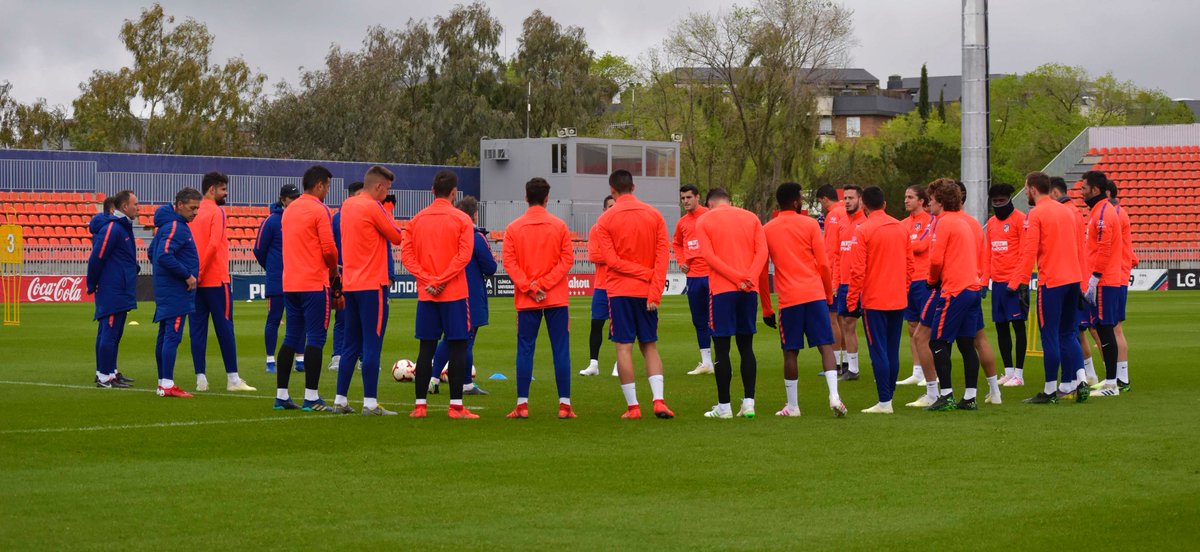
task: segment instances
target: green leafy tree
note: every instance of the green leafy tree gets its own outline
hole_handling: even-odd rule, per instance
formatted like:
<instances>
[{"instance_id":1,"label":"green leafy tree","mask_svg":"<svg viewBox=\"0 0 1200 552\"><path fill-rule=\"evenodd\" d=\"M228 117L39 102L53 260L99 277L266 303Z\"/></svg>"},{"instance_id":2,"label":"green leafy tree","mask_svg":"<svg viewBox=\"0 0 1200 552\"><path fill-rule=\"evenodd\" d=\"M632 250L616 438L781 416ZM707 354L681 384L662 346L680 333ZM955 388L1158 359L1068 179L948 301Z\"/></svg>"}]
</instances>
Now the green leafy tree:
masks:
<instances>
[{"instance_id":1,"label":"green leafy tree","mask_svg":"<svg viewBox=\"0 0 1200 552\"><path fill-rule=\"evenodd\" d=\"M930 115L929 91L929 87L927 69L925 64L922 64L919 86L918 99L918 105L917 110L922 120L928 120Z\"/></svg>"},{"instance_id":2,"label":"green leafy tree","mask_svg":"<svg viewBox=\"0 0 1200 552\"><path fill-rule=\"evenodd\" d=\"M587 43L583 28L575 26L564 27L537 9L523 23L519 44L512 70L526 83L532 106L529 118L529 134L536 137L553 135L558 128L569 127L585 129L602 116L605 108L620 87L615 78L631 78L623 59L611 55L597 63Z\"/></svg>"},{"instance_id":3,"label":"green leafy tree","mask_svg":"<svg viewBox=\"0 0 1200 552\"><path fill-rule=\"evenodd\" d=\"M939 96L936 113L939 120L944 121L946 116L946 109L944 97L944 89L939 90Z\"/></svg>"}]
</instances>

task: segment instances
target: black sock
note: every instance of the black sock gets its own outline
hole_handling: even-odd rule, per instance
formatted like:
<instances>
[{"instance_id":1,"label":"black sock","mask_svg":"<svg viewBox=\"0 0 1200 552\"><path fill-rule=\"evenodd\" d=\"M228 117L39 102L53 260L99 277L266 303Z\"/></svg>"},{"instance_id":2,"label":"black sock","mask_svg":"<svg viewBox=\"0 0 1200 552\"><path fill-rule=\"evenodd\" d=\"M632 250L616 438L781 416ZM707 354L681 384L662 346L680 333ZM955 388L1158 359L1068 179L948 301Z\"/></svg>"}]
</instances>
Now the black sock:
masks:
<instances>
[{"instance_id":1,"label":"black sock","mask_svg":"<svg viewBox=\"0 0 1200 552\"><path fill-rule=\"evenodd\" d=\"M964 379L966 388L977 388L978 384L979 364L979 358L974 346L974 337L960 337L955 340L963 360L964 370L965 374Z\"/></svg>"},{"instance_id":2,"label":"black sock","mask_svg":"<svg viewBox=\"0 0 1200 552\"><path fill-rule=\"evenodd\" d=\"M731 337L714 337L712 338L715 351L714 368L716 382L718 394L718 403L723 404L727 404L731 402L730 397L730 388L732 376L732 372L730 356Z\"/></svg>"},{"instance_id":3,"label":"black sock","mask_svg":"<svg viewBox=\"0 0 1200 552\"><path fill-rule=\"evenodd\" d=\"M277 389L287 389L289 385L291 372L293 368L295 353L294 349L284 343L279 349L276 360Z\"/></svg>"},{"instance_id":4,"label":"black sock","mask_svg":"<svg viewBox=\"0 0 1200 552\"><path fill-rule=\"evenodd\" d=\"M1027 341L1026 327L1024 321L1015 321L1012 323L1015 336L1015 354L1016 352L1015 368L1023 369L1025 359L1026 355Z\"/></svg>"},{"instance_id":5,"label":"black sock","mask_svg":"<svg viewBox=\"0 0 1200 552\"><path fill-rule=\"evenodd\" d=\"M1115 334L1115 326L1105 326L1097 325L1095 328L1100 342L1103 361L1105 365L1105 379L1114 380L1117 376L1117 344Z\"/></svg>"},{"instance_id":6,"label":"black sock","mask_svg":"<svg viewBox=\"0 0 1200 552\"><path fill-rule=\"evenodd\" d=\"M428 387L432 372L432 362L436 349L438 340L421 340L415 369L414 378L416 399L421 400L426 399Z\"/></svg>"},{"instance_id":7,"label":"black sock","mask_svg":"<svg viewBox=\"0 0 1200 552\"><path fill-rule=\"evenodd\" d=\"M757 365L756 358L753 348L753 334L740 334L735 337L741 361L741 377L744 388L745 398L751 399L755 399Z\"/></svg>"},{"instance_id":8,"label":"black sock","mask_svg":"<svg viewBox=\"0 0 1200 552\"><path fill-rule=\"evenodd\" d=\"M461 400L463 396L463 382L470 367L466 365L467 340L447 340L449 365L448 374L448 383L450 386L450 395L452 400Z\"/></svg>"},{"instance_id":9,"label":"black sock","mask_svg":"<svg viewBox=\"0 0 1200 552\"><path fill-rule=\"evenodd\" d=\"M324 366L323 361L323 350L319 347L307 346L305 349L305 360L308 367L305 371L305 385L306 389L319 389L319 383L322 371Z\"/></svg>"},{"instance_id":10,"label":"black sock","mask_svg":"<svg viewBox=\"0 0 1200 552\"><path fill-rule=\"evenodd\" d=\"M603 341L603 331L606 320L600 319L593 319L591 322L591 328L589 337L590 359L594 360L598 360L600 351Z\"/></svg>"},{"instance_id":11,"label":"black sock","mask_svg":"<svg viewBox=\"0 0 1200 552\"><path fill-rule=\"evenodd\" d=\"M1012 349L1013 348L1012 337L1009 327L1010 322L999 322L995 324L996 329L998 344L1004 367L1014 367Z\"/></svg>"},{"instance_id":12,"label":"black sock","mask_svg":"<svg viewBox=\"0 0 1200 552\"><path fill-rule=\"evenodd\" d=\"M942 340L930 341L930 347L939 381L939 389L951 389L951 353L950 344L946 341Z\"/></svg>"}]
</instances>

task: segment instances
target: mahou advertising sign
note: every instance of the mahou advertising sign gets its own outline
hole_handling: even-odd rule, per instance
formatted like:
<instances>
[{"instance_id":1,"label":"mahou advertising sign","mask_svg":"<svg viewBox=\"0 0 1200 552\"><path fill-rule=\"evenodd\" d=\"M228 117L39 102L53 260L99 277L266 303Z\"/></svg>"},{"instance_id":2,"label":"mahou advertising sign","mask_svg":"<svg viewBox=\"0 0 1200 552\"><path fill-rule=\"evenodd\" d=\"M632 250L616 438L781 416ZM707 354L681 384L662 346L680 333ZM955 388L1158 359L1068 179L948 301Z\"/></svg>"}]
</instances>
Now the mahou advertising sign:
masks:
<instances>
[{"instance_id":1,"label":"mahou advertising sign","mask_svg":"<svg viewBox=\"0 0 1200 552\"><path fill-rule=\"evenodd\" d=\"M23 295L22 302L32 303L94 302L94 296L86 294L86 284L84 276L24 276L22 280Z\"/></svg>"}]
</instances>

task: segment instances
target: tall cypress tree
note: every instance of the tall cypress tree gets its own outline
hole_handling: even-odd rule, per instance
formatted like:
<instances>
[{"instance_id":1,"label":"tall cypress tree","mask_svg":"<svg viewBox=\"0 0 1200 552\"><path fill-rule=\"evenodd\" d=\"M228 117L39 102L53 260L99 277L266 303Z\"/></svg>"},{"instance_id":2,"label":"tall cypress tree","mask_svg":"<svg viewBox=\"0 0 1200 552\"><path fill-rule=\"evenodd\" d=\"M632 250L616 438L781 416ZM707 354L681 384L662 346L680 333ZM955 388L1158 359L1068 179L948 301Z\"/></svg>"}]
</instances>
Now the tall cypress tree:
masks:
<instances>
[{"instance_id":1,"label":"tall cypress tree","mask_svg":"<svg viewBox=\"0 0 1200 552\"><path fill-rule=\"evenodd\" d=\"M946 119L945 109L944 94L944 89L939 89L939 101L937 105L937 116L940 121L944 122Z\"/></svg>"},{"instance_id":2,"label":"tall cypress tree","mask_svg":"<svg viewBox=\"0 0 1200 552\"><path fill-rule=\"evenodd\" d=\"M922 64L918 100L918 113L923 120L928 120L930 113L930 106L928 94L928 78L926 65Z\"/></svg>"}]
</instances>

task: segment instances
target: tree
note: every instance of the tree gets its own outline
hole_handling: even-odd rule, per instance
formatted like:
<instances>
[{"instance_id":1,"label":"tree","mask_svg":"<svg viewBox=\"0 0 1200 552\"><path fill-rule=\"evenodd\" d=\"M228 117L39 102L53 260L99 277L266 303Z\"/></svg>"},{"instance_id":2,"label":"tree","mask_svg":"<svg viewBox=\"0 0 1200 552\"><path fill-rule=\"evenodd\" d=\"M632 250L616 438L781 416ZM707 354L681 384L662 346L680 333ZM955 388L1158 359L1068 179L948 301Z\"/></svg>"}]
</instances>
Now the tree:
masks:
<instances>
[{"instance_id":1,"label":"tree","mask_svg":"<svg viewBox=\"0 0 1200 552\"><path fill-rule=\"evenodd\" d=\"M12 147L16 138L16 108L18 104L11 96L12 85L7 80L0 83L0 147Z\"/></svg>"},{"instance_id":2,"label":"tree","mask_svg":"<svg viewBox=\"0 0 1200 552\"><path fill-rule=\"evenodd\" d=\"M137 151L184 154L233 155L248 153L250 143L248 129L253 107L258 100L266 77L252 70L243 58L232 58L223 65L208 64L214 38L204 24L189 18L178 24L157 3L142 11L138 20L125 20L120 32L121 40L134 59L132 66L115 71L97 71L81 88L83 93L75 102L75 110L89 115L81 121L76 132L79 144L123 150L135 144ZM144 120L135 131L124 113L133 113L131 105L135 100L144 106Z\"/></svg>"},{"instance_id":3,"label":"tree","mask_svg":"<svg viewBox=\"0 0 1200 552\"><path fill-rule=\"evenodd\" d=\"M620 88L614 78L630 78L623 59L610 55L599 64L594 63L594 54L587 44L583 29L576 26L564 27L538 9L523 21L519 45L513 65L513 70L525 84L533 107L529 115L529 135L534 136L551 136L557 128L568 127L585 128L602 115L606 105Z\"/></svg>"},{"instance_id":4,"label":"tree","mask_svg":"<svg viewBox=\"0 0 1200 552\"><path fill-rule=\"evenodd\" d=\"M918 112L922 120L928 120L930 115L930 106L928 94L929 93L928 86L929 88L927 69L924 63L921 69L918 98Z\"/></svg>"},{"instance_id":5,"label":"tree","mask_svg":"<svg viewBox=\"0 0 1200 552\"><path fill-rule=\"evenodd\" d=\"M939 89L939 96L936 113L939 120L945 121L946 114L945 110L944 89Z\"/></svg>"},{"instance_id":6,"label":"tree","mask_svg":"<svg viewBox=\"0 0 1200 552\"><path fill-rule=\"evenodd\" d=\"M751 182L740 195L746 207L765 217L772 210L774 189L785 177L793 177L809 166L816 132L815 97L821 81L829 76L829 69L843 67L851 44L851 11L837 4L813 0L759 0L752 8L736 7L722 14L691 13L671 31L668 45L676 56L691 67L683 70L689 86L720 88L734 108L734 126L750 175Z\"/></svg>"},{"instance_id":7,"label":"tree","mask_svg":"<svg viewBox=\"0 0 1200 552\"><path fill-rule=\"evenodd\" d=\"M50 106L43 97L30 104L23 104L15 100L11 95L12 86L8 81L0 82L0 147L8 147L26 149L65 149L70 126L66 110L60 105Z\"/></svg>"}]
</instances>

